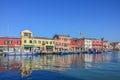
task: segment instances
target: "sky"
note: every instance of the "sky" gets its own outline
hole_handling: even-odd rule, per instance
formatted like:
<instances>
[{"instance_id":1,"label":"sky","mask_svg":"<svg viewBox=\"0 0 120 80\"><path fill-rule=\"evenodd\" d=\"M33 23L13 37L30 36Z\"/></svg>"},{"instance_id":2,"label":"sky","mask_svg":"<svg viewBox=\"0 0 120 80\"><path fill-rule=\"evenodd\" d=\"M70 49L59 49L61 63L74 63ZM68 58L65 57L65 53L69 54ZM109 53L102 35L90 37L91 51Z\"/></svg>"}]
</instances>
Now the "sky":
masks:
<instances>
[{"instance_id":1,"label":"sky","mask_svg":"<svg viewBox=\"0 0 120 80\"><path fill-rule=\"evenodd\" d=\"M82 38L80 37L95 38L100 39L103 37L107 40L111 42L116 41L120 41L120 0L0 0L0 36L20 37L20 32L23 30L28 29L33 32L33 36L41 36L51 38L55 35L53 34L62 34L69 35L74 38ZM84 33L82 34L84 35L80 35L80 32Z\"/></svg>"}]
</instances>

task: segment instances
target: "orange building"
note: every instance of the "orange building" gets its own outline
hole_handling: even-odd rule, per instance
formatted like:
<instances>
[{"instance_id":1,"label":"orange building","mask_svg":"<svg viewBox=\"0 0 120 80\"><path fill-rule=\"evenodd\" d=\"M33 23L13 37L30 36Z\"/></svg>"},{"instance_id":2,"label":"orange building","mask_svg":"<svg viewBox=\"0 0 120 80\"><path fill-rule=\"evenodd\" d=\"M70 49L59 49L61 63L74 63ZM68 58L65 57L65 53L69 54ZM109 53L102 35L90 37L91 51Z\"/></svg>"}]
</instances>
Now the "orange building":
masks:
<instances>
[{"instance_id":1,"label":"orange building","mask_svg":"<svg viewBox=\"0 0 120 80\"><path fill-rule=\"evenodd\" d=\"M71 44L70 36L68 35L55 34L53 38L54 39L55 47L55 51L69 51L70 49L70 42Z\"/></svg>"},{"instance_id":2,"label":"orange building","mask_svg":"<svg viewBox=\"0 0 120 80\"><path fill-rule=\"evenodd\" d=\"M84 39L80 38L81 39L76 38L72 38L71 41L71 46L70 44L71 50L72 51L79 51L84 49Z\"/></svg>"}]
</instances>

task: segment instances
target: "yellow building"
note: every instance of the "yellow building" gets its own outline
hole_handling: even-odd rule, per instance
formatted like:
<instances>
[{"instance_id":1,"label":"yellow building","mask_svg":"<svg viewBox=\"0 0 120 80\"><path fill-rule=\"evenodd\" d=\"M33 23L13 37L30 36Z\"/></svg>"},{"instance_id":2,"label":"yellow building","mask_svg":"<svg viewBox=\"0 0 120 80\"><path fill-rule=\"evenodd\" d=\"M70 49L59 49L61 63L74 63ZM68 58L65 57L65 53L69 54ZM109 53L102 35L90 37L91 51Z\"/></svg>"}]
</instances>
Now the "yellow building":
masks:
<instances>
[{"instance_id":1,"label":"yellow building","mask_svg":"<svg viewBox=\"0 0 120 80\"><path fill-rule=\"evenodd\" d=\"M53 51L54 49L54 40L48 38L40 37L33 37L33 33L32 32L28 30L25 30L21 32L22 44L23 49L24 47L24 51L32 51L38 49L40 49L42 51Z\"/></svg>"}]
</instances>

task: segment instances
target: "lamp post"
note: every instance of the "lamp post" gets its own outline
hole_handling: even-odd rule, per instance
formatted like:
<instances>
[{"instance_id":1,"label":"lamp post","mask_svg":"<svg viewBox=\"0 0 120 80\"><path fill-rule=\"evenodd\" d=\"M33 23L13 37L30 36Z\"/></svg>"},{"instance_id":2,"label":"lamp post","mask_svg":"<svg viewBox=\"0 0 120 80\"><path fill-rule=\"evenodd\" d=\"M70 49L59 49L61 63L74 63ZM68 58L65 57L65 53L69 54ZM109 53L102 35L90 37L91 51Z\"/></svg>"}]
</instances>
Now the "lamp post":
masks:
<instances>
[{"instance_id":1,"label":"lamp post","mask_svg":"<svg viewBox=\"0 0 120 80\"><path fill-rule=\"evenodd\" d=\"M83 48L83 46L81 45L82 46L80 51L82 54ZM81 39L83 34L81 31L80 33ZM81 41L80 39L79 41Z\"/></svg>"},{"instance_id":2,"label":"lamp post","mask_svg":"<svg viewBox=\"0 0 120 80\"><path fill-rule=\"evenodd\" d=\"M103 50L104 45L103 44L104 38L101 38L102 44L102 52Z\"/></svg>"}]
</instances>

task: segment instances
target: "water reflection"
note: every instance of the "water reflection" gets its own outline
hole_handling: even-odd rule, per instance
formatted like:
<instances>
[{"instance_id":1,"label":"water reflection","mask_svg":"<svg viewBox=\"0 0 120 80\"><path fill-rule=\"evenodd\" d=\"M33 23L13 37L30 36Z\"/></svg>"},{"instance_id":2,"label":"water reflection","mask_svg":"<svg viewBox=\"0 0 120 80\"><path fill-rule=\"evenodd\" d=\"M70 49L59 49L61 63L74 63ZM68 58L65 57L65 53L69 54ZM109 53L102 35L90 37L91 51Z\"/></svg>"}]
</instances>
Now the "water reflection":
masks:
<instances>
[{"instance_id":1,"label":"water reflection","mask_svg":"<svg viewBox=\"0 0 120 80\"><path fill-rule=\"evenodd\" d=\"M115 61L119 61L120 59L120 54L82 54L78 55L77 54L73 55L62 55L64 56L56 55L48 55L32 56L14 56L0 57L0 72L4 72L9 70L13 73L20 73L22 77L24 77L30 75L33 71L37 70L41 70L58 71L63 71L70 70L72 68L84 68L86 69L91 67L95 67L98 66L94 63L104 62Z\"/></svg>"}]
</instances>

